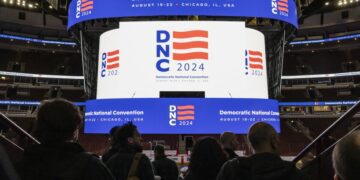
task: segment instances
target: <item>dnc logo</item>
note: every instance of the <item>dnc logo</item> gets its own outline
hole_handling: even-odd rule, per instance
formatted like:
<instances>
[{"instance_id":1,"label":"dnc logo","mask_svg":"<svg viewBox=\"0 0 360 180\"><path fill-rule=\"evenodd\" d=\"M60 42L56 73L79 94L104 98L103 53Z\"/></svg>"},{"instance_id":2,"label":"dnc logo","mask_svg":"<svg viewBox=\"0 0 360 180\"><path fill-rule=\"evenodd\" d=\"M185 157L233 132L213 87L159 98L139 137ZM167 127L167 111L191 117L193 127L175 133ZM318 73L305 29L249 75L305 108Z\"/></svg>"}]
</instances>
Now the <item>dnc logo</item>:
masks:
<instances>
[{"instance_id":1,"label":"dnc logo","mask_svg":"<svg viewBox=\"0 0 360 180\"><path fill-rule=\"evenodd\" d=\"M289 9L288 4L289 6L288 0L273 0L271 1L272 5L272 13L276 15L280 15L285 16L287 17L289 13Z\"/></svg>"},{"instance_id":2,"label":"dnc logo","mask_svg":"<svg viewBox=\"0 0 360 180\"><path fill-rule=\"evenodd\" d=\"M245 74L248 75L258 76L262 76L263 68L263 54L261 51L245 50Z\"/></svg>"},{"instance_id":3,"label":"dnc logo","mask_svg":"<svg viewBox=\"0 0 360 180\"><path fill-rule=\"evenodd\" d=\"M163 72L167 72L171 70L170 63L171 60L178 62L176 67L177 71L204 71L204 63L195 63L194 64L194 60L199 61L204 61L208 60L208 31L204 30L199 30L181 31L183 32L175 31L171 32L164 30L159 30L156 34L156 38L157 42L156 51L157 60L156 67L158 71ZM193 63L188 63L185 61L192 61Z\"/></svg>"},{"instance_id":4,"label":"dnc logo","mask_svg":"<svg viewBox=\"0 0 360 180\"><path fill-rule=\"evenodd\" d=\"M174 126L178 125L183 126L189 126L193 125L193 121L195 120L195 106L193 105L181 105L183 106L170 105L169 108L169 118L170 118L169 122L170 126ZM177 123L178 122L180 123Z\"/></svg>"},{"instance_id":5,"label":"dnc logo","mask_svg":"<svg viewBox=\"0 0 360 180\"><path fill-rule=\"evenodd\" d=\"M81 16L85 16L91 14L92 11L94 7L94 0L77 0L76 17L76 18L80 18Z\"/></svg>"},{"instance_id":6,"label":"dnc logo","mask_svg":"<svg viewBox=\"0 0 360 180\"><path fill-rule=\"evenodd\" d=\"M119 56L120 51L118 50L113 50L115 51L106 52L102 53L101 58L102 58L101 67L101 77L112 76L118 75L119 74L118 70L120 65L119 62L120 59Z\"/></svg>"}]
</instances>

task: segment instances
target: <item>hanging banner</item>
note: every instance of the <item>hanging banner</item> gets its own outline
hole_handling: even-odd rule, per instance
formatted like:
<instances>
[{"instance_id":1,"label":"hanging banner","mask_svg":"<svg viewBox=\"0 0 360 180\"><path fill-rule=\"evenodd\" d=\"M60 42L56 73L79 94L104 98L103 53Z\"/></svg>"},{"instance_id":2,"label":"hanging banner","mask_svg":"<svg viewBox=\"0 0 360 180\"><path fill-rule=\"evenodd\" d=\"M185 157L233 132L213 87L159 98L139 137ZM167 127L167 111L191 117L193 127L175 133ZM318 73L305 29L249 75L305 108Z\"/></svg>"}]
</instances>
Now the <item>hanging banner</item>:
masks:
<instances>
[{"instance_id":1,"label":"hanging banner","mask_svg":"<svg viewBox=\"0 0 360 180\"><path fill-rule=\"evenodd\" d=\"M286 22L298 27L297 16L297 8L294 0L74 0L70 3L68 15L68 28L78 23L89 20L105 18L130 17L149 16L188 16L192 15L213 16L252 17L265 18L273 19Z\"/></svg>"},{"instance_id":2,"label":"hanging banner","mask_svg":"<svg viewBox=\"0 0 360 180\"><path fill-rule=\"evenodd\" d=\"M86 105L85 122L85 133L108 133L112 127L123 124L130 121L137 125L139 130L143 134L218 134L229 131L239 134L246 134L251 125L257 122L266 122L273 126L280 133L280 121L278 103L276 100L261 99L227 99L218 98L214 99L198 98L151 98L149 99L108 99L87 101Z\"/></svg>"}]
</instances>

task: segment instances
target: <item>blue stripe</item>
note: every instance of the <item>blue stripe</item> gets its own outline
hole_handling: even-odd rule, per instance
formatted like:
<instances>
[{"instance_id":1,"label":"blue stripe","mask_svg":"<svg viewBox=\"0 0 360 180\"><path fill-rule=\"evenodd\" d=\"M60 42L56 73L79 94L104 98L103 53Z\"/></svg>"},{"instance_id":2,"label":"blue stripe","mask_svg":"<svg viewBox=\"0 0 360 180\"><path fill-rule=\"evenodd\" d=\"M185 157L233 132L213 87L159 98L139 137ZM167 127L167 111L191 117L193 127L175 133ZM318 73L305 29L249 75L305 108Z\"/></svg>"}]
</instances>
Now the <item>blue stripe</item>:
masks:
<instances>
[{"instance_id":1,"label":"blue stripe","mask_svg":"<svg viewBox=\"0 0 360 180\"><path fill-rule=\"evenodd\" d=\"M294 45L309 44L324 43L328 42L332 42L340 40L346 40L356 38L360 38L360 34L355 34L353 35L342 36L340 37L330 38L317 40L313 40L297 41L291 42L290 45Z\"/></svg>"},{"instance_id":2,"label":"blue stripe","mask_svg":"<svg viewBox=\"0 0 360 180\"><path fill-rule=\"evenodd\" d=\"M38 43L52 44L63 45L75 46L77 44L73 42L58 41L48 40L44 40L38 39L27 37L16 36L12 35L0 34L0 38L11 39L19 40L22 41L26 41Z\"/></svg>"}]
</instances>

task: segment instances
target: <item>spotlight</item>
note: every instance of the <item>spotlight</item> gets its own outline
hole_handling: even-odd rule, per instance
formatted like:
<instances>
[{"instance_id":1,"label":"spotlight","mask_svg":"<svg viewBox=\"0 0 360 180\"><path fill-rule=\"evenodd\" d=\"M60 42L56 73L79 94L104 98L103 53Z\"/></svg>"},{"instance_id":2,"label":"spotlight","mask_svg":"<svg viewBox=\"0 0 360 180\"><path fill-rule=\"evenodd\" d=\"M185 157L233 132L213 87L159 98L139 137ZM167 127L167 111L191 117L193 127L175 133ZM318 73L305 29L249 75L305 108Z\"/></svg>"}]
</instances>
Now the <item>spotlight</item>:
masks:
<instances>
[{"instance_id":1,"label":"spotlight","mask_svg":"<svg viewBox=\"0 0 360 180\"><path fill-rule=\"evenodd\" d=\"M329 2L325 2L325 4L327 7L330 3Z\"/></svg>"}]
</instances>

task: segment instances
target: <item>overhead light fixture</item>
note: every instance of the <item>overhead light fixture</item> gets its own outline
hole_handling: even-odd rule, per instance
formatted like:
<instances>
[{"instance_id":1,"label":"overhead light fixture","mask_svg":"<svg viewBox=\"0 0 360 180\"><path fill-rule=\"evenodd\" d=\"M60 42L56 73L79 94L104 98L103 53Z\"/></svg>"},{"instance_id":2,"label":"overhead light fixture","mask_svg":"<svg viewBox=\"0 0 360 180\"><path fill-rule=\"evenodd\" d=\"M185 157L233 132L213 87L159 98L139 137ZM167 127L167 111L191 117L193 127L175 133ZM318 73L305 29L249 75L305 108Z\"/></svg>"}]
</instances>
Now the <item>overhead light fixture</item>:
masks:
<instances>
[{"instance_id":1,"label":"overhead light fixture","mask_svg":"<svg viewBox=\"0 0 360 180\"><path fill-rule=\"evenodd\" d=\"M330 3L329 2L325 2L325 4L327 7Z\"/></svg>"},{"instance_id":2,"label":"overhead light fixture","mask_svg":"<svg viewBox=\"0 0 360 180\"><path fill-rule=\"evenodd\" d=\"M54 8L50 5L49 8L50 9Z\"/></svg>"},{"instance_id":3,"label":"overhead light fixture","mask_svg":"<svg viewBox=\"0 0 360 180\"><path fill-rule=\"evenodd\" d=\"M31 4L28 4L29 9L30 8L31 8L35 7Z\"/></svg>"}]
</instances>

